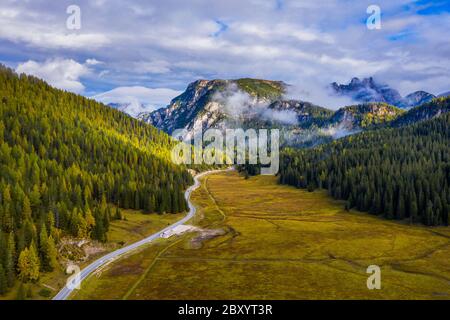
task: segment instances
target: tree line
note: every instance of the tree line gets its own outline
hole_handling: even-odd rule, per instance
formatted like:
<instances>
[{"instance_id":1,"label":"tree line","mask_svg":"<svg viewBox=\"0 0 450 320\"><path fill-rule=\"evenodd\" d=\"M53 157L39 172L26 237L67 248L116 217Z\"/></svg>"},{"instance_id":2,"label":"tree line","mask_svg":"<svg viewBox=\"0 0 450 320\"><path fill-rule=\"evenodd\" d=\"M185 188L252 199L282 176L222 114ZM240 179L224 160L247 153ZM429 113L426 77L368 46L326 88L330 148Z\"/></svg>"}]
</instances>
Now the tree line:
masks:
<instances>
[{"instance_id":1,"label":"tree line","mask_svg":"<svg viewBox=\"0 0 450 320\"><path fill-rule=\"evenodd\" d=\"M325 188L334 198L346 200L346 209L354 208L391 219L408 219L411 223L418 222L427 225L449 225L450 199L450 114L446 113L430 120L399 128L384 128L364 132L309 149L287 149L281 153L279 182L312 191L318 188ZM450 98L442 98L437 102L448 105Z\"/></svg>"}]
</instances>

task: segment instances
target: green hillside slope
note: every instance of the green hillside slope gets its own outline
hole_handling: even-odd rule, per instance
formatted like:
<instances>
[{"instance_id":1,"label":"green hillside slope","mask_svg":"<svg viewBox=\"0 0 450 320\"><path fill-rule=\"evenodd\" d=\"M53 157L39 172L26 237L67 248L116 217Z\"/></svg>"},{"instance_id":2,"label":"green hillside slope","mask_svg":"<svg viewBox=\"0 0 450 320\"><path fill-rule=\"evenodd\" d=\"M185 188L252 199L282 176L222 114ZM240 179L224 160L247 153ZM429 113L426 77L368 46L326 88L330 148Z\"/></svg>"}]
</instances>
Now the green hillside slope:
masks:
<instances>
[{"instance_id":1,"label":"green hillside slope","mask_svg":"<svg viewBox=\"0 0 450 320\"><path fill-rule=\"evenodd\" d=\"M186 208L183 192L193 179L184 168L175 166L170 162L169 153L173 143L169 137L151 126L133 119L120 112L83 97L52 88L41 80L23 75L18 76L11 70L1 67L0 72L0 294L14 285L15 278L27 281L36 279L41 271L50 271L56 267L55 247L60 237L66 234L81 238L90 237L105 242L110 219L116 216L111 204L124 208L140 209L149 212L183 212Z\"/></svg>"}]
</instances>

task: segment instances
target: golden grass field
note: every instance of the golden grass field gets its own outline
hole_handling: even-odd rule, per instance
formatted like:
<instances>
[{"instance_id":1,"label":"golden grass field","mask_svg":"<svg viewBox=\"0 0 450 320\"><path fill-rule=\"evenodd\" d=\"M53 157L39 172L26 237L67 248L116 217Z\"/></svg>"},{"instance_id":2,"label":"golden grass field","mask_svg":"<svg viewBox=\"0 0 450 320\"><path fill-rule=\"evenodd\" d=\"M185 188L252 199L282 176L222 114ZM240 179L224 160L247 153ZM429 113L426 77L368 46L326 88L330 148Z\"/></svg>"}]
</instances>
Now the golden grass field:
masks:
<instances>
[{"instance_id":1,"label":"golden grass field","mask_svg":"<svg viewBox=\"0 0 450 320\"><path fill-rule=\"evenodd\" d=\"M385 220L361 212L345 212L343 202L333 200L323 192L310 192L276 184L276 177L258 176L245 180L235 172L227 172L204 177L202 187L194 192L192 199L199 209L192 223L206 230L222 231L209 238L200 232L191 233L157 242L129 256L115 262L98 274L91 276L73 296L74 299L450 299L450 228L414 226ZM367 277L366 268L373 264L381 266L381 290L368 290L366 284Z\"/></svg>"}]
</instances>

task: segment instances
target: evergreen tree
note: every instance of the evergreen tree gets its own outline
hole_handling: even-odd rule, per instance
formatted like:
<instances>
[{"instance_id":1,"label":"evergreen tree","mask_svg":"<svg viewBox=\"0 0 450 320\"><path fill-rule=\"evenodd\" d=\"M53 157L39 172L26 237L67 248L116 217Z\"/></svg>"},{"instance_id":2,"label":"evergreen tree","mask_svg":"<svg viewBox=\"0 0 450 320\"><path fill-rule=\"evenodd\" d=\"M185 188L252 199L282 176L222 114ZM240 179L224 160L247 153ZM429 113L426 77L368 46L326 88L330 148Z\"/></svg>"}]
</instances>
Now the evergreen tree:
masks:
<instances>
[{"instance_id":1,"label":"evergreen tree","mask_svg":"<svg viewBox=\"0 0 450 320\"><path fill-rule=\"evenodd\" d=\"M24 284L21 282L18 288L18 290L16 296L16 300L26 300L26 290Z\"/></svg>"},{"instance_id":2,"label":"evergreen tree","mask_svg":"<svg viewBox=\"0 0 450 320\"><path fill-rule=\"evenodd\" d=\"M33 243L29 248L26 248L20 253L18 261L19 276L21 280L25 282L30 281L36 281L39 277L39 267L40 269L39 259Z\"/></svg>"},{"instance_id":3,"label":"evergreen tree","mask_svg":"<svg viewBox=\"0 0 450 320\"><path fill-rule=\"evenodd\" d=\"M2 295L6 293L8 289L7 279L5 271L2 264L0 262L0 295Z\"/></svg>"},{"instance_id":4,"label":"evergreen tree","mask_svg":"<svg viewBox=\"0 0 450 320\"><path fill-rule=\"evenodd\" d=\"M411 193L410 212L410 222L413 223L417 221L418 214L418 210L416 197L414 192Z\"/></svg>"},{"instance_id":5,"label":"evergreen tree","mask_svg":"<svg viewBox=\"0 0 450 320\"><path fill-rule=\"evenodd\" d=\"M5 262L4 266L5 270L5 275L6 273L8 287L12 287L14 285L15 279L15 272L14 268L15 268L16 253L16 249L14 237L14 234L11 232L8 236L7 249L5 257Z\"/></svg>"},{"instance_id":6,"label":"evergreen tree","mask_svg":"<svg viewBox=\"0 0 450 320\"><path fill-rule=\"evenodd\" d=\"M56 258L56 250L54 242L52 238L51 243L47 234L45 225L46 224L42 225L39 240L39 251L40 261L41 261L40 265L43 271L51 271L55 268L56 264L55 262ZM49 247L52 246L52 248Z\"/></svg>"},{"instance_id":7,"label":"evergreen tree","mask_svg":"<svg viewBox=\"0 0 450 320\"><path fill-rule=\"evenodd\" d=\"M397 213L396 218L399 219L404 219L405 215L404 199L402 194L400 190L397 200Z\"/></svg>"},{"instance_id":8,"label":"evergreen tree","mask_svg":"<svg viewBox=\"0 0 450 320\"><path fill-rule=\"evenodd\" d=\"M121 210L117 207L116 206L115 213L115 219L118 220L122 220L122 215Z\"/></svg>"},{"instance_id":9,"label":"evergreen tree","mask_svg":"<svg viewBox=\"0 0 450 320\"><path fill-rule=\"evenodd\" d=\"M12 206L13 208L9 185L3 191L3 195L2 199L3 205L2 216L3 214L2 221L2 227L3 231L8 232L14 231L13 230L14 226L13 217L11 213Z\"/></svg>"},{"instance_id":10,"label":"evergreen tree","mask_svg":"<svg viewBox=\"0 0 450 320\"><path fill-rule=\"evenodd\" d=\"M32 216L32 213L30 201L28 197L26 195L23 200L22 209L22 219L27 220L31 220Z\"/></svg>"},{"instance_id":11,"label":"evergreen tree","mask_svg":"<svg viewBox=\"0 0 450 320\"><path fill-rule=\"evenodd\" d=\"M433 222L434 221L433 216L433 203L429 200L426 207L425 216L425 222L427 225L431 225Z\"/></svg>"},{"instance_id":12,"label":"evergreen tree","mask_svg":"<svg viewBox=\"0 0 450 320\"><path fill-rule=\"evenodd\" d=\"M93 215L92 214L91 210L87 207L85 210L85 217L84 217L86 224L86 228L89 235L90 235L92 231L95 226L95 219Z\"/></svg>"},{"instance_id":13,"label":"evergreen tree","mask_svg":"<svg viewBox=\"0 0 450 320\"><path fill-rule=\"evenodd\" d=\"M45 253L45 260L47 264L47 269L48 271L52 271L57 268L58 264L57 257L57 251L56 247L55 242L52 236L49 236L47 244L47 249Z\"/></svg>"}]
</instances>

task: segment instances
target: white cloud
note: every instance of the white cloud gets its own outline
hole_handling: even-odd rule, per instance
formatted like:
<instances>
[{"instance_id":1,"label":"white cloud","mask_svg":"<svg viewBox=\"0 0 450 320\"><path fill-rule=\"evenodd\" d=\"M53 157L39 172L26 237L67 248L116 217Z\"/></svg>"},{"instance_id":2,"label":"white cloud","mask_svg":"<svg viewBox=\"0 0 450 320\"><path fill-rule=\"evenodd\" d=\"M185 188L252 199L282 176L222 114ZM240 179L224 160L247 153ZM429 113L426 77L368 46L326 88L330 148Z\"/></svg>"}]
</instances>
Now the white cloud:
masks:
<instances>
[{"instance_id":1,"label":"white cloud","mask_svg":"<svg viewBox=\"0 0 450 320\"><path fill-rule=\"evenodd\" d=\"M51 49L83 49L87 47L94 49L104 46L110 42L105 35L97 33L83 33L79 34L73 33L68 33L66 30L62 31L54 31L56 27L49 29L44 28L37 24L31 24L13 21L9 21L5 19L0 19L0 24L3 26L0 29L0 38L6 39L15 42L22 42L37 47Z\"/></svg>"},{"instance_id":2,"label":"white cloud","mask_svg":"<svg viewBox=\"0 0 450 320\"><path fill-rule=\"evenodd\" d=\"M290 125L294 125L298 123L297 116L296 112L292 110L274 110L266 108L261 114L262 118L267 120Z\"/></svg>"},{"instance_id":3,"label":"white cloud","mask_svg":"<svg viewBox=\"0 0 450 320\"><path fill-rule=\"evenodd\" d=\"M89 68L71 59L58 59L49 59L41 63L32 60L19 64L16 69L16 72L20 73L24 73L38 77L45 80L50 84L58 88L78 93L84 92L84 85L80 82L80 78L89 74L90 72Z\"/></svg>"},{"instance_id":4,"label":"white cloud","mask_svg":"<svg viewBox=\"0 0 450 320\"><path fill-rule=\"evenodd\" d=\"M88 65L96 65L103 64L103 62L101 61L96 60L95 58L90 58L92 59L87 59L85 63Z\"/></svg>"},{"instance_id":5,"label":"white cloud","mask_svg":"<svg viewBox=\"0 0 450 320\"><path fill-rule=\"evenodd\" d=\"M135 115L140 112L145 111L152 111L158 108L167 106L174 97L178 96L182 92L166 88L149 88L141 86L131 86L127 87L118 87L109 91L95 95L91 98L106 104L112 103L131 104L134 106L133 111L129 112L130 114ZM145 110L140 110L142 105L144 105Z\"/></svg>"},{"instance_id":6,"label":"white cloud","mask_svg":"<svg viewBox=\"0 0 450 320\"><path fill-rule=\"evenodd\" d=\"M135 72L140 73L145 73L162 74L170 72L169 62L162 60L154 60L152 61L142 61L133 63L134 68Z\"/></svg>"},{"instance_id":7,"label":"white cloud","mask_svg":"<svg viewBox=\"0 0 450 320\"><path fill-rule=\"evenodd\" d=\"M110 41L106 34L87 28L79 30L76 32L67 29L65 24L67 15L65 9L60 9L59 14L55 14L48 9L48 4L28 1L12 1L12 2L0 4L0 39L4 39L16 43L22 43L28 46L49 49L86 49L84 48L96 49L107 45ZM43 8L38 8L41 4Z\"/></svg>"},{"instance_id":8,"label":"white cloud","mask_svg":"<svg viewBox=\"0 0 450 320\"><path fill-rule=\"evenodd\" d=\"M0 17L3 18L15 18L19 13L19 11L14 9L10 9L2 8L4 9L0 10Z\"/></svg>"},{"instance_id":9,"label":"white cloud","mask_svg":"<svg viewBox=\"0 0 450 320\"><path fill-rule=\"evenodd\" d=\"M335 110L342 107L354 104L355 102L350 98L343 96L337 96L334 94L332 94L330 87L311 81L305 81L295 85L289 86L284 98L289 99L299 100L311 102L320 106Z\"/></svg>"},{"instance_id":10,"label":"white cloud","mask_svg":"<svg viewBox=\"0 0 450 320\"><path fill-rule=\"evenodd\" d=\"M199 78L227 78L250 77L282 80L308 91L313 102L320 104L322 87L334 81L347 82L354 76L363 77L374 76L403 91L418 88L440 92L449 90L450 78L448 71L450 48L447 38L450 23L449 14L421 15L415 13L419 6L416 2L404 0L380 0L376 3L382 8L382 30L368 30L365 24L367 3L362 1L322 0L285 0L280 2L265 0L243 2L239 0L213 1L205 5L205 1L183 2L172 0L155 0L149 4L139 0L77 0L82 10L82 30L72 31L65 28L66 13L64 6L48 6L48 0L0 1L0 33L2 61L13 66L18 57L42 62L43 57L69 57L83 62L88 57L96 57L83 63L101 74L91 81L87 92L98 92L97 84L119 87L134 85L182 89L186 84ZM218 34L218 21L228 26ZM305 87L310 83L319 84L318 89ZM108 69L99 64L94 61L107 61Z\"/></svg>"},{"instance_id":11,"label":"white cloud","mask_svg":"<svg viewBox=\"0 0 450 320\"><path fill-rule=\"evenodd\" d=\"M98 76L100 78L104 77L110 73L110 71L108 70L104 70L100 72Z\"/></svg>"},{"instance_id":12,"label":"white cloud","mask_svg":"<svg viewBox=\"0 0 450 320\"><path fill-rule=\"evenodd\" d=\"M144 6L137 4L132 4L129 6L133 13L138 16L151 16L153 15L155 10L147 4Z\"/></svg>"},{"instance_id":13,"label":"white cloud","mask_svg":"<svg viewBox=\"0 0 450 320\"><path fill-rule=\"evenodd\" d=\"M251 36L256 36L262 38L268 39L272 39L282 37L291 37L294 39L299 41L312 42L314 41L321 42L332 44L334 41L333 37L329 34L321 32L308 28L301 28L297 25L292 23L280 23L275 25L259 24L254 24L246 22L244 23L236 23L235 25L231 26L243 34L247 34Z\"/></svg>"}]
</instances>

